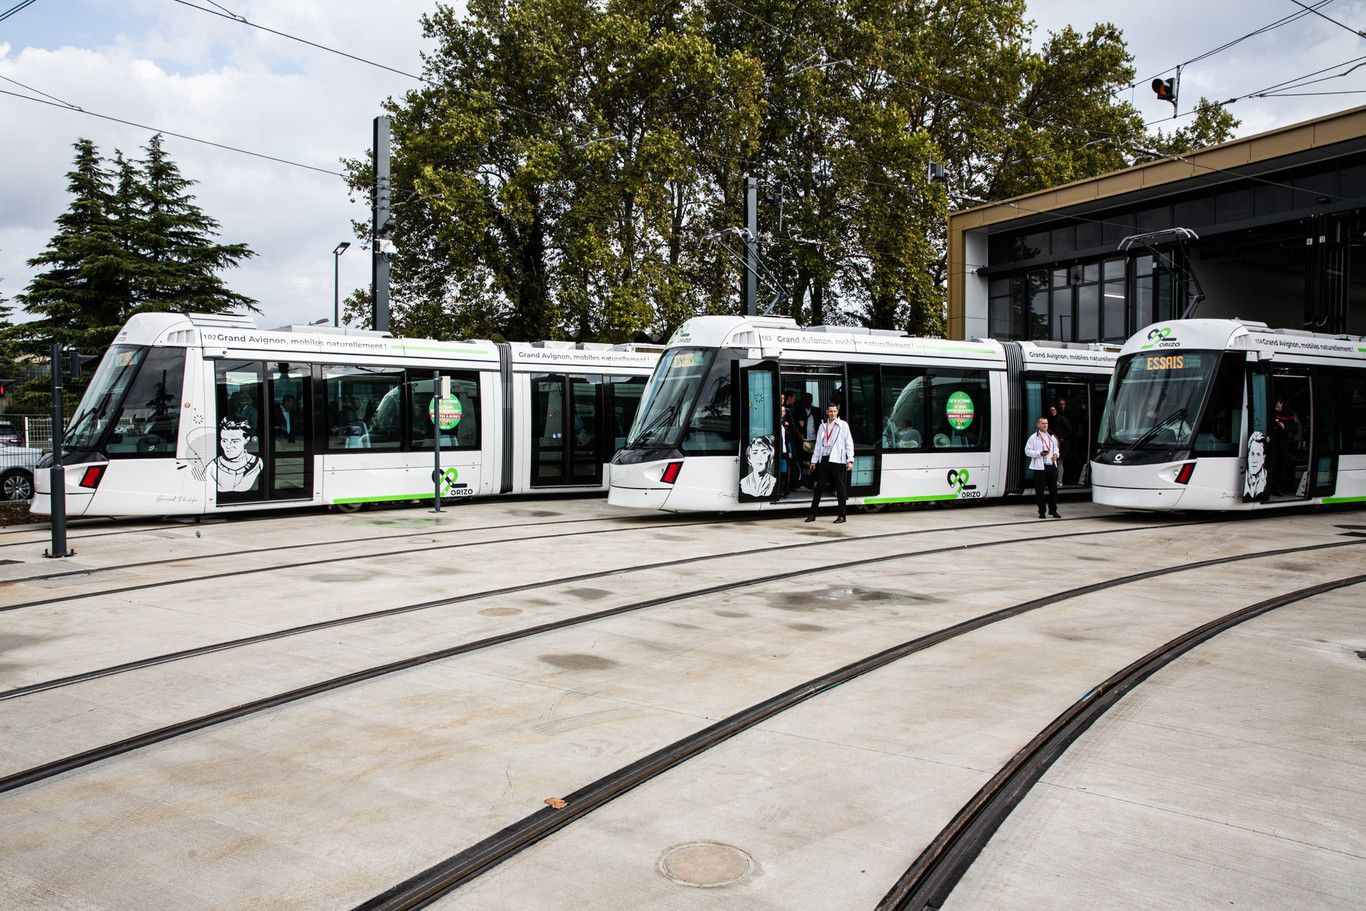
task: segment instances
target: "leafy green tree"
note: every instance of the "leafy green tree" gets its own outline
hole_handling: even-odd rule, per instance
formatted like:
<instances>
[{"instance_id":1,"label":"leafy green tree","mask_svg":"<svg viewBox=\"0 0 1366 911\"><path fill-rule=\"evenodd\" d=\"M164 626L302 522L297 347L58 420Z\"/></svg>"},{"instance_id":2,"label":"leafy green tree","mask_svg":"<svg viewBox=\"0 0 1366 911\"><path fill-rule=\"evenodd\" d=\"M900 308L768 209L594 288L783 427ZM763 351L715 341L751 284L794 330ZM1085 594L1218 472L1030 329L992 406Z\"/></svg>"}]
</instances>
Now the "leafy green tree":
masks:
<instances>
[{"instance_id":1,"label":"leafy green tree","mask_svg":"<svg viewBox=\"0 0 1366 911\"><path fill-rule=\"evenodd\" d=\"M425 86L388 105L394 120L393 192L397 228L392 290L395 329L414 334L618 340L666 333L694 313L736 311L744 267L738 237L745 175L757 176L774 202L761 213L761 302L804 321L853 323L933 334L944 328L946 211L968 200L999 199L1121 168L1154 143L1135 108L1119 99L1135 75L1122 36L1112 24L1054 33L1036 50L1024 0L988 4L941 0L770 0L759 6L717 0L473 0L463 13L442 3L422 24L437 49L426 59ZM1211 109L1170 143L1201 143L1225 139L1234 124ZM354 191L368 191L370 167L362 160L347 162ZM948 186L929 181L930 161L947 165Z\"/></svg>"}]
</instances>

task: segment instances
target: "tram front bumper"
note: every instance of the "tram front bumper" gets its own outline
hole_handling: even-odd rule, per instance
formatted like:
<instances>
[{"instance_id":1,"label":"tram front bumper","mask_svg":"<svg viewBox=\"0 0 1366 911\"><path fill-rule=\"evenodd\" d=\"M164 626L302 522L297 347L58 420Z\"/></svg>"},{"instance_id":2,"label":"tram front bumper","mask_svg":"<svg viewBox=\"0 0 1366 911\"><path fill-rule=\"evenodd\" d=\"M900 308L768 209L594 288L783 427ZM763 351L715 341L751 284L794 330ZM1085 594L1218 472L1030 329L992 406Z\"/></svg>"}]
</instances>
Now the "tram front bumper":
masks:
<instances>
[{"instance_id":1,"label":"tram front bumper","mask_svg":"<svg viewBox=\"0 0 1366 911\"><path fill-rule=\"evenodd\" d=\"M660 510L664 508L672 489L667 487L653 488L636 488L614 485L609 489L608 498L608 504L614 506L633 509Z\"/></svg>"},{"instance_id":2,"label":"tram front bumper","mask_svg":"<svg viewBox=\"0 0 1366 911\"><path fill-rule=\"evenodd\" d=\"M1122 466L1091 461L1091 489L1093 502L1099 505L1128 509L1151 510L1175 510L1188 489L1186 485L1177 485L1171 478L1184 462L1139 466Z\"/></svg>"}]
</instances>

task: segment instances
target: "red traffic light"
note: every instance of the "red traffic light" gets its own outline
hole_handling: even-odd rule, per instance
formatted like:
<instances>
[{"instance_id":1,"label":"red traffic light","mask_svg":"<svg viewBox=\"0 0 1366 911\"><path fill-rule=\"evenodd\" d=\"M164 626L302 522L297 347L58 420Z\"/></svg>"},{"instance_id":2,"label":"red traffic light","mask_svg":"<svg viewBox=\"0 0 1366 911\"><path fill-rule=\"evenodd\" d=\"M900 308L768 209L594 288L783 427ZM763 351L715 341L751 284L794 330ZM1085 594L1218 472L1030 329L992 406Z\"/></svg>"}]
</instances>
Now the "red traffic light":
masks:
<instances>
[{"instance_id":1,"label":"red traffic light","mask_svg":"<svg viewBox=\"0 0 1366 911\"><path fill-rule=\"evenodd\" d=\"M1158 100L1170 102L1175 106L1177 103L1177 98L1174 78L1169 78L1164 80L1160 78L1156 78L1152 80L1151 86L1156 95Z\"/></svg>"}]
</instances>

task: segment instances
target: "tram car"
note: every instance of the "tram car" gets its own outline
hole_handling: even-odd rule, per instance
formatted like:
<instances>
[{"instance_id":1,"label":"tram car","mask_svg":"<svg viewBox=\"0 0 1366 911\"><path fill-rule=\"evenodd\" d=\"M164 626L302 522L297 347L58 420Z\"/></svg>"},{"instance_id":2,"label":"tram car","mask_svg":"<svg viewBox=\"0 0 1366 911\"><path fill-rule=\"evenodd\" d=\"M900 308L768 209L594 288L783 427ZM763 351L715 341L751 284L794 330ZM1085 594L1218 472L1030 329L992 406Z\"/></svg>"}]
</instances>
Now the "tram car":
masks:
<instances>
[{"instance_id":1,"label":"tram car","mask_svg":"<svg viewBox=\"0 0 1366 911\"><path fill-rule=\"evenodd\" d=\"M1156 324L1135 335L1123 345L1102 420L1100 445L1092 460L1093 498L1099 504L1143 510L1254 510L1308 504L1366 504L1366 339L1269 328L1265 323L1236 320L1180 320Z\"/></svg>"},{"instance_id":2,"label":"tram car","mask_svg":"<svg viewBox=\"0 0 1366 911\"><path fill-rule=\"evenodd\" d=\"M438 443L442 497L603 491L611 455L624 441L659 349L555 342L527 343L457 342L394 338L385 333L310 326L261 331L249 317L140 313L125 325L103 357L70 423L64 440L65 503L71 517L197 514L321 505L355 508L370 503L433 499ZM34 513L50 513L49 470L35 471Z\"/></svg>"},{"instance_id":3,"label":"tram car","mask_svg":"<svg viewBox=\"0 0 1366 911\"><path fill-rule=\"evenodd\" d=\"M1078 490L1087 487L1093 416L1099 414L1118 350L1115 346L1046 342L952 341L913 337L893 331L828 326L802 327L788 317L693 317L673 336L652 375L626 445L613 457L609 503L621 507L675 511L740 511L808 507L811 495L791 469L783 484L779 427L783 400L790 391L798 408L808 400L819 418L828 402L839 403L856 445L848 502L871 509L893 504L975 500L1032 490L1032 476L1022 450L1038 416L1054 409L1055 428L1064 426L1062 485ZM805 447L795 447L793 462L805 462Z\"/></svg>"}]
</instances>

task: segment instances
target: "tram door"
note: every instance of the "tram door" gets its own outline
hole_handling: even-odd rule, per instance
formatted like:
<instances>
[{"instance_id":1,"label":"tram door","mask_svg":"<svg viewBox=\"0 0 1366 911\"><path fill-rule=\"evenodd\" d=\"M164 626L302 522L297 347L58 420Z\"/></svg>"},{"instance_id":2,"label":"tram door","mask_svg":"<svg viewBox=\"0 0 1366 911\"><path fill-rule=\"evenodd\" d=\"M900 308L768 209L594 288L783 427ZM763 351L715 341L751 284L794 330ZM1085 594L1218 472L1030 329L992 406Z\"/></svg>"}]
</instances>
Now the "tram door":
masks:
<instances>
[{"instance_id":1,"label":"tram door","mask_svg":"<svg viewBox=\"0 0 1366 911\"><path fill-rule=\"evenodd\" d=\"M742 503L770 499L777 493L781 454L781 398L778 385L779 369L775 361L740 363L740 384L743 406L740 412L740 456L738 497Z\"/></svg>"},{"instance_id":2,"label":"tram door","mask_svg":"<svg viewBox=\"0 0 1366 911\"><path fill-rule=\"evenodd\" d=\"M531 487L601 485L603 456L600 443L601 385L596 378L560 375L538 375L531 378L531 430L532 448Z\"/></svg>"},{"instance_id":3,"label":"tram door","mask_svg":"<svg viewBox=\"0 0 1366 911\"><path fill-rule=\"evenodd\" d=\"M312 403L311 367L282 362L266 364L266 394L270 403L268 428L263 427L269 441L265 468L268 481L268 493L271 500L311 499L313 491L313 435L310 431Z\"/></svg>"},{"instance_id":4,"label":"tram door","mask_svg":"<svg viewBox=\"0 0 1366 911\"><path fill-rule=\"evenodd\" d=\"M854 443L854 465L849 482L849 494L856 496L874 496L880 491L880 465L882 433L878 367L871 365L850 364L848 368L844 413L840 415L849 424Z\"/></svg>"},{"instance_id":5,"label":"tram door","mask_svg":"<svg viewBox=\"0 0 1366 911\"><path fill-rule=\"evenodd\" d=\"M1089 461L1093 452L1097 430L1092 415L1098 420L1103 409L1107 388L1104 380L1087 382L1084 378L1026 378L1023 410L1020 416L1022 440L1033 434L1038 416L1050 416L1050 431L1059 438L1063 461L1059 484L1084 487L1089 484ZM1033 472L1023 460L1021 469L1024 489L1032 488Z\"/></svg>"},{"instance_id":6,"label":"tram door","mask_svg":"<svg viewBox=\"0 0 1366 911\"><path fill-rule=\"evenodd\" d=\"M279 362L220 361L216 366L216 399L218 420L211 438L194 447L197 457L205 462L204 470L219 504L308 499L312 497L311 368Z\"/></svg>"},{"instance_id":7,"label":"tram door","mask_svg":"<svg viewBox=\"0 0 1366 911\"><path fill-rule=\"evenodd\" d=\"M1313 410L1311 387L1308 375L1275 373L1268 376L1269 384L1267 425L1268 431L1268 480L1272 499L1303 499L1309 496Z\"/></svg>"}]
</instances>

